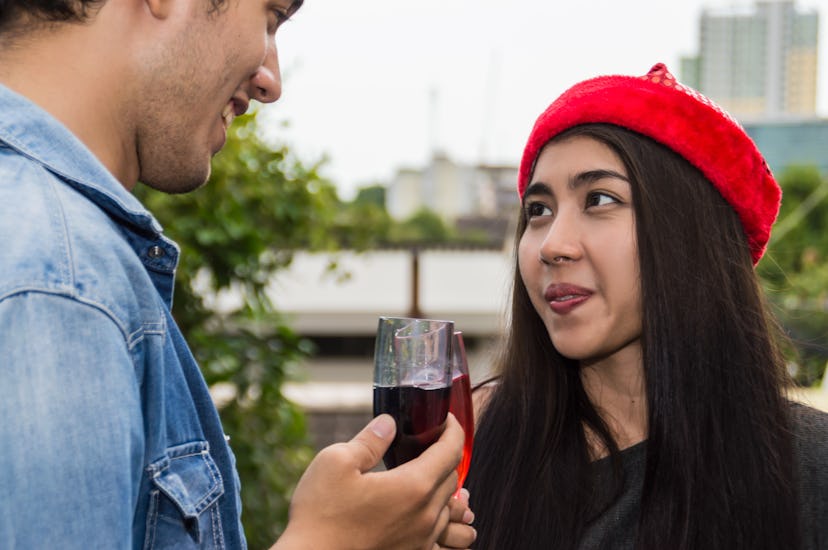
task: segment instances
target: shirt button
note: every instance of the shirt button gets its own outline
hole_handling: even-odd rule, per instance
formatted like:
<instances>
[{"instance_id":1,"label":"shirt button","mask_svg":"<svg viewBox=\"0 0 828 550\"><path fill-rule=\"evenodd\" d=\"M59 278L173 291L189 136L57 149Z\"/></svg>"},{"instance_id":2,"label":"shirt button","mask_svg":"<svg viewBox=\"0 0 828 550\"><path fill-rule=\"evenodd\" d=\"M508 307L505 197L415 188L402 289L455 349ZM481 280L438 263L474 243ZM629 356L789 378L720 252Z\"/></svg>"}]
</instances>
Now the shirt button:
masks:
<instances>
[{"instance_id":1,"label":"shirt button","mask_svg":"<svg viewBox=\"0 0 828 550\"><path fill-rule=\"evenodd\" d=\"M149 248L147 254L150 258L155 259L163 257L165 254L164 250L159 246L156 245Z\"/></svg>"}]
</instances>

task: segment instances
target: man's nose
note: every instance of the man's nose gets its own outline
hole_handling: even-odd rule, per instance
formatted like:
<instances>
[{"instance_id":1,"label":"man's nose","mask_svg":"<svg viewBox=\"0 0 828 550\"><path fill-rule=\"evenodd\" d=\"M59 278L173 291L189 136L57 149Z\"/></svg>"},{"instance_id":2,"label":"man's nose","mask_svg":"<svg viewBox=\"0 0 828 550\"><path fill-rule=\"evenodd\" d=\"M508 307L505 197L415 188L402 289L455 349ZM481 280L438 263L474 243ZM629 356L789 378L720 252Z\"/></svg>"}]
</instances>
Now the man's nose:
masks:
<instances>
[{"instance_id":1,"label":"man's nose","mask_svg":"<svg viewBox=\"0 0 828 550\"><path fill-rule=\"evenodd\" d=\"M281 77L277 51L275 45L271 43L267 50L265 57L262 63L250 77L250 98L258 101L262 103L272 103L279 99L281 95Z\"/></svg>"}]
</instances>

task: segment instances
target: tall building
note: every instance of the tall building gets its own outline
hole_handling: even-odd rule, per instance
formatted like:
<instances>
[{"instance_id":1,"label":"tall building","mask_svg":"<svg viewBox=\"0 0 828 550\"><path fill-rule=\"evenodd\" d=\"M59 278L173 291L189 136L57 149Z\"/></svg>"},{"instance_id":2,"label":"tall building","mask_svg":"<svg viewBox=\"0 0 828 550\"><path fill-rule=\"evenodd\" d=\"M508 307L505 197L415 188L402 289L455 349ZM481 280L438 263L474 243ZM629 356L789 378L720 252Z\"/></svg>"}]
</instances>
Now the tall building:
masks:
<instances>
[{"instance_id":1,"label":"tall building","mask_svg":"<svg viewBox=\"0 0 828 550\"><path fill-rule=\"evenodd\" d=\"M816 111L818 32L818 13L814 10L802 10L796 7L793 0L757 1L752 7L704 9L700 21L700 42L698 56L681 59L681 80L714 100L740 120L793 117L814 116Z\"/></svg>"}]
</instances>

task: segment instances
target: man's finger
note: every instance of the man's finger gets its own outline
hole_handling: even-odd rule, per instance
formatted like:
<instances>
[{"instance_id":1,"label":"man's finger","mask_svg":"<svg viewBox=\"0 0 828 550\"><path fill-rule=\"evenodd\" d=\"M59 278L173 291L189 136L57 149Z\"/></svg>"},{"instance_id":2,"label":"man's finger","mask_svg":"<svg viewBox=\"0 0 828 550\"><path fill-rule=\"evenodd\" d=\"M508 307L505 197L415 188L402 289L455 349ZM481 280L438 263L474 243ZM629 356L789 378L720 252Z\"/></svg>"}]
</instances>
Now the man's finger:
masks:
<instances>
[{"instance_id":1,"label":"man's finger","mask_svg":"<svg viewBox=\"0 0 828 550\"><path fill-rule=\"evenodd\" d=\"M470 524L474 521L474 515L469 506L469 493L466 488L462 488L457 495L452 497L449 501L449 505L451 514L451 521L459 523Z\"/></svg>"},{"instance_id":2,"label":"man's finger","mask_svg":"<svg viewBox=\"0 0 828 550\"><path fill-rule=\"evenodd\" d=\"M396 424L393 418L387 414L383 414L376 417L352 439L347 444L353 453L361 472L367 472L376 466L380 461L393 440L396 432Z\"/></svg>"},{"instance_id":3,"label":"man's finger","mask_svg":"<svg viewBox=\"0 0 828 550\"><path fill-rule=\"evenodd\" d=\"M443 472L448 476L455 471L462 457L463 444L465 436L463 429L452 413L448 413L446 427L440 438L422 453L417 461L420 468L424 467L430 471ZM405 469L408 463L398 466L398 469Z\"/></svg>"},{"instance_id":4,"label":"man's finger","mask_svg":"<svg viewBox=\"0 0 828 550\"><path fill-rule=\"evenodd\" d=\"M444 506L441 510L439 514L430 538L432 542L431 545L436 543L439 544L439 539L446 531L449 525L450 517L450 512L448 506Z\"/></svg>"},{"instance_id":5,"label":"man's finger","mask_svg":"<svg viewBox=\"0 0 828 550\"><path fill-rule=\"evenodd\" d=\"M474 513L468 508L469 493L465 488L460 490L458 496L454 496L449 500L450 522L446 528L438 539L439 544L438 548L468 548L474 541L476 537L476 530L470 525L474 519Z\"/></svg>"}]
</instances>

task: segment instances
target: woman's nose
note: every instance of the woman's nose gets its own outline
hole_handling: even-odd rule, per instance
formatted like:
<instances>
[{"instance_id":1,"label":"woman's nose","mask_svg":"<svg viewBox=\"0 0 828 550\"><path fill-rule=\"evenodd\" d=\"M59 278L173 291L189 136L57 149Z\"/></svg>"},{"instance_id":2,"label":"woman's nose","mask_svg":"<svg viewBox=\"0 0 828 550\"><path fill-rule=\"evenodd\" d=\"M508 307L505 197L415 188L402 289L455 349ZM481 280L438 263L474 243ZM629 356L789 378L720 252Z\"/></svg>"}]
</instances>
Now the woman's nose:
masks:
<instances>
[{"instance_id":1,"label":"woman's nose","mask_svg":"<svg viewBox=\"0 0 828 550\"><path fill-rule=\"evenodd\" d=\"M559 213L549 227L540 244L539 257L541 262L551 265L557 265L569 261L577 260L581 255L581 250L579 244L577 224L564 213Z\"/></svg>"}]
</instances>

